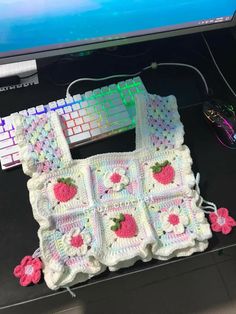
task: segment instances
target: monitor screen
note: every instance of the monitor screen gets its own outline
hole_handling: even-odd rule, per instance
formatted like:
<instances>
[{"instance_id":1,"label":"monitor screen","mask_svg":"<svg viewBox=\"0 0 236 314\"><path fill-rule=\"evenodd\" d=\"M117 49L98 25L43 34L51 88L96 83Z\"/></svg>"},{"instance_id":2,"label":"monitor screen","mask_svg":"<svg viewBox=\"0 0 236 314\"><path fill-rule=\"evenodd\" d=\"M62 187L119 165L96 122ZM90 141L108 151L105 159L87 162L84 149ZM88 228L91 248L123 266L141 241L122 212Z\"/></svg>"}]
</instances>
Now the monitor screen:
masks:
<instances>
[{"instance_id":1,"label":"monitor screen","mask_svg":"<svg viewBox=\"0 0 236 314\"><path fill-rule=\"evenodd\" d=\"M117 40L124 38L131 38L151 34L194 27L203 25L220 23L232 20L236 7L236 0L67 0L0 0L0 57L24 54L41 51L47 51L59 49L67 47L77 47L89 44L100 44Z\"/></svg>"}]
</instances>

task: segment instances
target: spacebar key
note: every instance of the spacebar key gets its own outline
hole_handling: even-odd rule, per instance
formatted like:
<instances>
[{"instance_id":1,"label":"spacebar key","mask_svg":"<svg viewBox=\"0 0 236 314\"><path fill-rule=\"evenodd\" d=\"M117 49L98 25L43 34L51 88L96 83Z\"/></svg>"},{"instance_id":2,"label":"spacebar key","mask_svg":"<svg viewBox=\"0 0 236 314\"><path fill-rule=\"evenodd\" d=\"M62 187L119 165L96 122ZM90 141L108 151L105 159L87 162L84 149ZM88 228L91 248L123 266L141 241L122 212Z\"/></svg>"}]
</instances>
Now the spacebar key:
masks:
<instances>
[{"instance_id":1,"label":"spacebar key","mask_svg":"<svg viewBox=\"0 0 236 314\"><path fill-rule=\"evenodd\" d=\"M18 145L14 145L14 146L7 147L3 149L0 149L0 158L4 156L10 155L18 152L19 150L19 149Z\"/></svg>"},{"instance_id":2,"label":"spacebar key","mask_svg":"<svg viewBox=\"0 0 236 314\"><path fill-rule=\"evenodd\" d=\"M91 137L90 132L87 131L85 132L74 135L68 137L69 143L74 144L72 143L76 143L82 141Z\"/></svg>"}]
</instances>

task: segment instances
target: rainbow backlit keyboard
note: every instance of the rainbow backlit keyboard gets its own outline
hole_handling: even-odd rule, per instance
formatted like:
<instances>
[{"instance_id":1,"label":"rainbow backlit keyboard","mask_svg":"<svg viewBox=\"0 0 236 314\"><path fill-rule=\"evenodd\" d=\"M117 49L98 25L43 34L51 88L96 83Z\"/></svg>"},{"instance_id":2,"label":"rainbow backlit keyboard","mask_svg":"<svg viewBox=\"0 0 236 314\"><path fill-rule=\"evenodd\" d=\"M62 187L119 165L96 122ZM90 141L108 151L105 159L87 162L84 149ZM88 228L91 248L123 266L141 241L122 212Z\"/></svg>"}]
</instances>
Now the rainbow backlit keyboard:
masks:
<instances>
[{"instance_id":1,"label":"rainbow backlit keyboard","mask_svg":"<svg viewBox=\"0 0 236 314\"><path fill-rule=\"evenodd\" d=\"M90 91L67 98L51 102L46 105L41 105L20 111L19 113L26 116L29 115L41 114L50 111L56 111L61 117L63 131L71 148L77 146L85 144L89 142L97 140L131 129L135 127L135 114L134 95L140 93L146 93L146 90L140 78L136 77L131 79ZM14 167L20 164L18 148L14 138L14 128L12 124L11 116L0 118L0 154L1 166L3 170Z\"/></svg>"}]
</instances>

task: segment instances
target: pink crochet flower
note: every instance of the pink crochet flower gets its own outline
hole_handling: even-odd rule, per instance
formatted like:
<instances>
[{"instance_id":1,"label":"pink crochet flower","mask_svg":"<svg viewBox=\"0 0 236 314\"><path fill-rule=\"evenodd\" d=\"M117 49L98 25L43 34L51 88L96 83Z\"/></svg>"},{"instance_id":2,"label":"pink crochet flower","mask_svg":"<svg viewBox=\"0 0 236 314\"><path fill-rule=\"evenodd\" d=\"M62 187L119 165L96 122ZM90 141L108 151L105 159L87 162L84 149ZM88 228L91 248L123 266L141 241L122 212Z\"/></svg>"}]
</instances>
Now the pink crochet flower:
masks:
<instances>
[{"instance_id":1,"label":"pink crochet flower","mask_svg":"<svg viewBox=\"0 0 236 314\"><path fill-rule=\"evenodd\" d=\"M216 232L221 232L224 234L229 234L234 226L236 226L236 222L228 213L228 209L226 208L220 208L216 211L218 212L214 212L210 213L209 217L211 224L211 229Z\"/></svg>"},{"instance_id":2,"label":"pink crochet flower","mask_svg":"<svg viewBox=\"0 0 236 314\"><path fill-rule=\"evenodd\" d=\"M41 277L41 273L42 263L40 259L38 258L34 258L31 256L25 256L21 261L21 263L14 268L14 272L13 272L15 277L20 278L20 285L23 286L27 286L31 283L37 284L39 281Z\"/></svg>"}]
</instances>

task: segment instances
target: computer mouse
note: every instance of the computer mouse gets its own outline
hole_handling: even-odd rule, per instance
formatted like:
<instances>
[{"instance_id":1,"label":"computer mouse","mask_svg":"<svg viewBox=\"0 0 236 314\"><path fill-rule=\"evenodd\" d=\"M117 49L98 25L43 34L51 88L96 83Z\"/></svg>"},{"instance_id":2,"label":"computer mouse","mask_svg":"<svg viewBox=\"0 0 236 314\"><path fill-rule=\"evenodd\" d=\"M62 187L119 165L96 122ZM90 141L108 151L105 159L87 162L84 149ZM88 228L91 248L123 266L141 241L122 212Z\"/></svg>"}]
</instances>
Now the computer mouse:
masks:
<instances>
[{"instance_id":1,"label":"computer mouse","mask_svg":"<svg viewBox=\"0 0 236 314\"><path fill-rule=\"evenodd\" d=\"M217 139L225 146L232 149L236 149L236 107L228 103L221 101L222 100L210 99L212 100L205 101L203 105L203 111L204 115L209 123L214 129Z\"/></svg>"}]
</instances>

